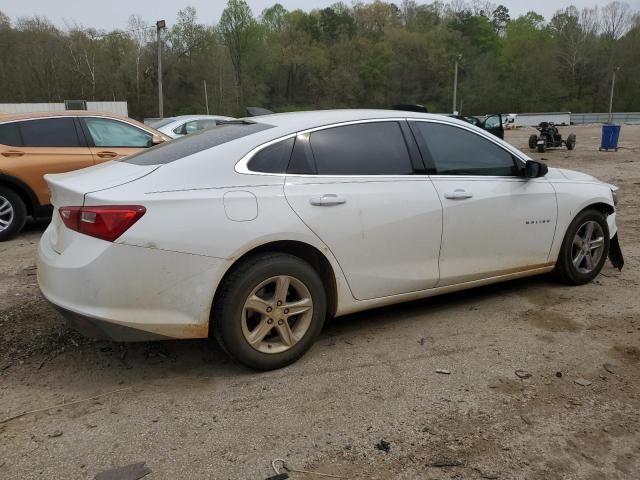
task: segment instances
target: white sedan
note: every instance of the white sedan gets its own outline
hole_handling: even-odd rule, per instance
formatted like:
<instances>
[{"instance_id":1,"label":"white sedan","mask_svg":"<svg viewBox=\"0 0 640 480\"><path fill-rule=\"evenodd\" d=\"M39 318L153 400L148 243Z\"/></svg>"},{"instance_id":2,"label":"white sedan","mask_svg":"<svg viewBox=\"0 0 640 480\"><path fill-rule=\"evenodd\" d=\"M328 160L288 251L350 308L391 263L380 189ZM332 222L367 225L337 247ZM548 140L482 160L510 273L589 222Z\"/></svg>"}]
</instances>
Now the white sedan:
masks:
<instances>
[{"instance_id":1,"label":"white sedan","mask_svg":"<svg viewBox=\"0 0 640 480\"><path fill-rule=\"evenodd\" d=\"M617 239L615 188L581 172L548 168L503 141L467 123L443 116L383 110L337 110L280 114L231 121L214 129L171 142L121 160L70 173L46 176L57 212L39 244L38 279L42 293L76 328L94 336L120 340L216 337L223 349L236 360L255 369L275 369L295 361L308 350L321 331L325 318L551 271L562 282L573 285L589 282L599 273L608 255L618 269L624 264Z\"/></svg>"},{"instance_id":2,"label":"white sedan","mask_svg":"<svg viewBox=\"0 0 640 480\"><path fill-rule=\"evenodd\" d=\"M149 126L174 139L187 135L199 132L203 130L215 127L219 121L230 120L231 117L208 115L181 115L183 116L170 117L159 119L155 119L149 122Z\"/></svg>"}]
</instances>

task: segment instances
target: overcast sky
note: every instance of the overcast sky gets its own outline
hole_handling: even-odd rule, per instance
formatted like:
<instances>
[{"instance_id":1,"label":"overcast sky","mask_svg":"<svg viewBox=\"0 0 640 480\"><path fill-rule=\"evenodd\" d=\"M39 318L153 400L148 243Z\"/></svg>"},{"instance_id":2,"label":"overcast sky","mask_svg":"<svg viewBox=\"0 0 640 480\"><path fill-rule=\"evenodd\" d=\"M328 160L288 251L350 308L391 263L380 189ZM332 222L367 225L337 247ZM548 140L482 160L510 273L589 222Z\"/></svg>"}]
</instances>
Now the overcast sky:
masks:
<instances>
[{"instance_id":1,"label":"overcast sky","mask_svg":"<svg viewBox=\"0 0 640 480\"><path fill-rule=\"evenodd\" d=\"M170 25L175 21L177 11L189 5L193 6L197 9L199 22L207 24L216 24L226 4L226 0L112 0L102 1L80 0L12 0L1 3L0 10L13 19L22 16L38 15L47 17L60 27L65 27L65 22L76 23L89 27L108 30L125 28L129 14L140 14L150 23L162 18ZM507 5L513 18L532 9L545 16L547 21L556 10L572 5L579 8L606 5L610 1L584 0L501 0L493 3ZM280 3L290 10L298 8L308 11L317 8L323 8L337 2L335 0L265 0L247 0L253 11L254 15L258 16L262 10L276 3ZM640 0L626 0L636 10L640 10ZM417 0L421 5L432 1ZM402 0L395 0L399 4ZM350 0L344 3L351 4Z\"/></svg>"}]
</instances>

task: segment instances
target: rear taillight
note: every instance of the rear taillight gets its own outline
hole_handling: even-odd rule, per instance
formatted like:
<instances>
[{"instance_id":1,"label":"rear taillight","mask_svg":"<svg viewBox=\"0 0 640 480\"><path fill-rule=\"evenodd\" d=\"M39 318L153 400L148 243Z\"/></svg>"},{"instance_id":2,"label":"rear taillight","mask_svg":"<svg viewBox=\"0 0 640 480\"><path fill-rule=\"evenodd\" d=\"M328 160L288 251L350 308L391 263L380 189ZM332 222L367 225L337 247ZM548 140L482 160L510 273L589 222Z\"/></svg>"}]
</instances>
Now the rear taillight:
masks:
<instances>
[{"instance_id":1,"label":"rear taillight","mask_svg":"<svg viewBox=\"0 0 640 480\"><path fill-rule=\"evenodd\" d=\"M108 241L113 242L143 216L146 211L145 207L132 205L118 205L114 206L96 206L74 207L63 207L59 208L60 216L67 228L84 234Z\"/></svg>"}]
</instances>

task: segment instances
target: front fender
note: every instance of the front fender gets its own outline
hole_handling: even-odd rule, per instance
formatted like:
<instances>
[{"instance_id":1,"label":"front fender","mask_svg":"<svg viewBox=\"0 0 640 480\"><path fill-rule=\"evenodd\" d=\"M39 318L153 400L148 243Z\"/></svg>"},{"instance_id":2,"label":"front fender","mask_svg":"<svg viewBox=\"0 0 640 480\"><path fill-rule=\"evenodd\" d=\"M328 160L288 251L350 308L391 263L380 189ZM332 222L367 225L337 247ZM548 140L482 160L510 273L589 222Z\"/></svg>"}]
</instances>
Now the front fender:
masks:
<instances>
[{"instance_id":1,"label":"front fender","mask_svg":"<svg viewBox=\"0 0 640 480\"><path fill-rule=\"evenodd\" d=\"M617 226L615 220L615 208L609 186L605 183L560 181L550 181L556 192L558 216L554 238L549 256L549 261L556 261L566 232L573 219L584 209L594 206L600 209L604 209L609 212L608 219L609 234L611 239L617 232Z\"/></svg>"}]
</instances>

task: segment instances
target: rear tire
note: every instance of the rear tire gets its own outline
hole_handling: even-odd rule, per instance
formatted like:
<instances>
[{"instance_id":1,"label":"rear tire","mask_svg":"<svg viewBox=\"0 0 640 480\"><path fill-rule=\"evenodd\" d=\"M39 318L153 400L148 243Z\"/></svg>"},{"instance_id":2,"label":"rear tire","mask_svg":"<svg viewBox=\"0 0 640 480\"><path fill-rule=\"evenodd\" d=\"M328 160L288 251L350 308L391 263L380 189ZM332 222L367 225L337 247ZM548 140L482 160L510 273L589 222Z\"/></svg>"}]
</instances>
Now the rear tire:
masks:
<instances>
[{"instance_id":1,"label":"rear tire","mask_svg":"<svg viewBox=\"0 0 640 480\"><path fill-rule=\"evenodd\" d=\"M18 194L12 190L5 187L0 187L0 242L5 241L15 237L22 229L26 221L27 212L25 204Z\"/></svg>"},{"instance_id":2,"label":"rear tire","mask_svg":"<svg viewBox=\"0 0 640 480\"><path fill-rule=\"evenodd\" d=\"M604 214L594 209L588 209L579 213L571 223L565 235L554 271L554 277L559 281L568 285L580 285L592 281L600 272L608 256L610 239L607 221ZM583 241L588 236L588 242ZM589 234L589 227L592 233Z\"/></svg>"},{"instance_id":3,"label":"rear tire","mask_svg":"<svg viewBox=\"0 0 640 480\"><path fill-rule=\"evenodd\" d=\"M533 134L531 135L530 135L528 143L531 150L535 150L536 148L538 138L537 135Z\"/></svg>"},{"instance_id":4,"label":"rear tire","mask_svg":"<svg viewBox=\"0 0 640 480\"><path fill-rule=\"evenodd\" d=\"M233 359L251 368L259 370L269 370L281 368L299 359L311 346L322 330L326 314L326 295L321 277L311 265L297 257L282 253L270 253L247 259L236 267L226 278L216 296L212 320L213 332L222 349Z\"/></svg>"},{"instance_id":5,"label":"rear tire","mask_svg":"<svg viewBox=\"0 0 640 480\"><path fill-rule=\"evenodd\" d=\"M576 142L576 138L575 134L570 134L567 139L566 144L568 150L572 150L575 148Z\"/></svg>"}]
</instances>

